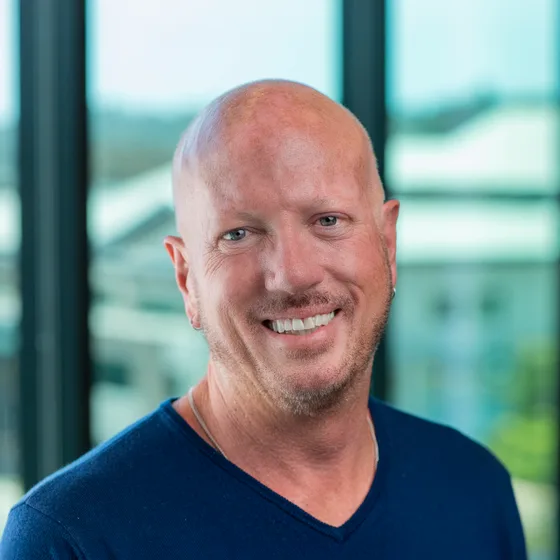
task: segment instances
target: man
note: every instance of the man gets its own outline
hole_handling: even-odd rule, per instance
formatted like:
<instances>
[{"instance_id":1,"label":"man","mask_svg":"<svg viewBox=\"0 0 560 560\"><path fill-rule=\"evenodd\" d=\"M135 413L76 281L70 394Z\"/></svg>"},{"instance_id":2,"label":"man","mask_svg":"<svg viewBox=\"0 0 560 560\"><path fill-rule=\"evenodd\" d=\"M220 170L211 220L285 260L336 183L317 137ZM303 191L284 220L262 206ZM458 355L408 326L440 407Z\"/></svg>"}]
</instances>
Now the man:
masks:
<instances>
[{"instance_id":1,"label":"man","mask_svg":"<svg viewBox=\"0 0 560 560\"><path fill-rule=\"evenodd\" d=\"M396 284L396 224L400 203L385 200L369 138L360 123L345 109L309 87L285 81L263 81L242 86L221 96L202 112L181 140L174 161L174 195L179 236L165 239L189 320L208 340L211 356L205 378L186 396L164 403L158 410L33 489L12 511L2 545L2 558L32 559L249 558L485 559L526 559L523 535L508 473L487 450L451 429L409 416L368 397L374 353L385 326Z\"/></svg>"}]
</instances>

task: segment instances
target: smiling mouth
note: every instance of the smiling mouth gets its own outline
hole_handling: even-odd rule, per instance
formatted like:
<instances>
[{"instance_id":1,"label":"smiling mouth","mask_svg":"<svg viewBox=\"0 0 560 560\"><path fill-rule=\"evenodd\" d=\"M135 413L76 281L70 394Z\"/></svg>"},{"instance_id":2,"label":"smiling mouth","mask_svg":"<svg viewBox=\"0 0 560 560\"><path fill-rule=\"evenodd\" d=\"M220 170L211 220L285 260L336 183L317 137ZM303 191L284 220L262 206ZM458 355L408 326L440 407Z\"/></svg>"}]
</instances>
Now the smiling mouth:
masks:
<instances>
[{"instance_id":1,"label":"smiling mouth","mask_svg":"<svg viewBox=\"0 0 560 560\"><path fill-rule=\"evenodd\" d=\"M331 322L339 311L338 309L327 314L322 314L309 317L303 319L297 318L291 319L267 320L263 322L266 327L275 332L280 334L295 335L304 335L312 333Z\"/></svg>"}]
</instances>

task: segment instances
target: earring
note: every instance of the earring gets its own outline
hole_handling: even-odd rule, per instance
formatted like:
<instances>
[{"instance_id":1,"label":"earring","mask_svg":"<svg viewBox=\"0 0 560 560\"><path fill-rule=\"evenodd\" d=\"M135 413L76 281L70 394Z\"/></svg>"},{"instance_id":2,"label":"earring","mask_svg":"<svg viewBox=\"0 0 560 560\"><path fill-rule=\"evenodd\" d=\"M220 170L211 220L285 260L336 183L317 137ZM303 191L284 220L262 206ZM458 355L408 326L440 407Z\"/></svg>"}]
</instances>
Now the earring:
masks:
<instances>
[{"instance_id":1,"label":"earring","mask_svg":"<svg viewBox=\"0 0 560 560\"><path fill-rule=\"evenodd\" d=\"M393 300L395 298L396 294L396 289L397 288L393 287L391 300Z\"/></svg>"},{"instance_id":2,"label":"earring","mask_svg":"<svg viewBox=\"0 0 560 560\"><path fill-rule=\"evenodd\" d=\"M191 325L194 330L199 331L201 330L201 327L196 327L191 319Z\"/></svg>"}]
</instances>

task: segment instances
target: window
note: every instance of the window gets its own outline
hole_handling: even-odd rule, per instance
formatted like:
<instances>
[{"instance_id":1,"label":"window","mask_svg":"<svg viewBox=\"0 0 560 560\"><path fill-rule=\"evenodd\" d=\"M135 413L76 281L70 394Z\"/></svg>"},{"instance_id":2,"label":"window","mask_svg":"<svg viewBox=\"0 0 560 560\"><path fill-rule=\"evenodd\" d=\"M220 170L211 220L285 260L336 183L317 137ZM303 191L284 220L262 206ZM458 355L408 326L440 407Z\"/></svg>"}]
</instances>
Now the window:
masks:
<instances>
[{"instance_id":1,"label":"window","mask_svg":"<svg viewBox=\"0 0 560 560\"><path fill-rule=\"evenodd\" d=\"M17 260L19 245L19 201L17 187L17 137L18 115L16 87L17 81L16 53L17 3L10 0L0 2L0 450L0 535L5 524L9 510L23 492L19 475L18 414L18 373L17 364L19 309L19 288L17 280Z\"/></svg>"},{"instance_id":2,"label":"window","mask_svg":"<svg viewBox=\"0 0 560 560\"><path fill-rule=\"evenodd\" d=\"M560 187L557 55L559 37L557 3L553 0L509 2L498 0L462 0L458 2L399 0L391 2L388 20L389 78L388 88L389 128L386 156L387 184L403 205L399 230L399 285L389 332L390 362L394 369L392 400L414 413L454 426L490 447L511 471L531 555L535 558L556 558L556 508L557 404L558 242L559 212L557 196Z\"/></svg>"},{"instance_id":3,"label":"window","mask_svg":"<svg viewBox=\"0 0 560 560\"><path fill-rule=\"evenodd\" d=\"M165 235L175 233L171 195L170 161L181 132L204 105L226 90L249 80L273 77L301 80L338 99L341 95L339 22L340 0L261 2L257 0L166 1L165 8L152 1L123 2L96 0L88 4L91 155L92 184L89 203L90 233L94 254L90 276L95 298L90 318L94 342L95 375L92 396L92 427L94 443L105 439L160 403L166 397L183 393L204 375L208 352L201 334L193 331L186 319L170 261L161 243ZM126 371L125 384L106 373L106 363L117 363Z\"/></svg>"}]
</instances>

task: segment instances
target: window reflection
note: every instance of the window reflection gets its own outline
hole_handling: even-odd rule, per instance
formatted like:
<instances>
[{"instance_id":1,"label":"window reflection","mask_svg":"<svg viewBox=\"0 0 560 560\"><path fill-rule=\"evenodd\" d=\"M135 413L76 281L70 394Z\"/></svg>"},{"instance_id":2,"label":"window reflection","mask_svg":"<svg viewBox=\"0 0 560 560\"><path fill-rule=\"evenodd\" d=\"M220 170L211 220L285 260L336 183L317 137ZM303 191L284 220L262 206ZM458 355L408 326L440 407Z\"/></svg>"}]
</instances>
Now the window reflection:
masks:
<instances>
[{"instance_id":1,"label":"window reflection","mask_svg":"<svg viewBox=\"0 0 560 560\"><path fill-rule=\"evenodd\" d=\"M558 203L555 197L560 187L558 90L556 57L559 41L558 4L553 0L511 2L478 0L456 2L399 0L389 3L389 137L387 145L387 182L403 204L399 234L399 286L389 333L390 360L395 369L392 400L414 413L454 426L490 447L511 471L532 558L555 559L556 528L557 382Z\"/></svg>"}]
</instances>

